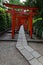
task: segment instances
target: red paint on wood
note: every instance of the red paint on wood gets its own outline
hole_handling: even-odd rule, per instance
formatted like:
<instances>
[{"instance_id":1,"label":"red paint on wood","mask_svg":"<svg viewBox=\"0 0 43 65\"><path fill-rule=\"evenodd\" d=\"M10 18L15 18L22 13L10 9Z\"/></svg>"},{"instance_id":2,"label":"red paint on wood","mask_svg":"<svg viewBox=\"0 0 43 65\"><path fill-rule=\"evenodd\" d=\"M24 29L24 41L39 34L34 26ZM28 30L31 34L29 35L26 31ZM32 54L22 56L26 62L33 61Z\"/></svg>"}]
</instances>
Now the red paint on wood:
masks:
<instances>
[{"instance_id":1,"label":"red paint on wood","mask_svg":"<svg viewBox=\"0 0 43 65\"><path fill-rule=\"evenodd\" d=\"M2 4L8 7L11 7L12 9L13 10L8 10L7 12L11 13L12 17L12 38L14 38L15 29L16 25L15 27L16 22L15 24L16 17L18 19L18 23L17 23L20 29L21 24L22 25L24 25L25 30L27 27L26 23L25 25L25 20L28 19L29 24L30 36L32 39L32 27L33 27L32 23L33 15L34 15L38 14L35 12L31 12L34 10L38 10L38 8L25 6L16 5L5 3ZM14 9L14 8L18 8L23 9L22 12L16 12ZM28 12L24 12L25 9L33 10L32 11L27 13ZM19 14L19 15L18 16L18 14ZM25 16L25 14L26 14L26 15ZM17 29L18 29L18 28L17 27Z\"/></svg>"},{"instance_id":2,"label":"red paint on wood","mask_svg":"<svg viewBox=\"0 0 43 65\"><path fill-rule=\"evenodd\" d=\"M7 3L3 3L3 5L4 5L11 8L18 8L16 9L20 8L18 9L23 9L26 10L24 9L34 10L38 10L40 8L34 7L29 7L27 6L15 5Z\"/></svg>"}]
</instances>

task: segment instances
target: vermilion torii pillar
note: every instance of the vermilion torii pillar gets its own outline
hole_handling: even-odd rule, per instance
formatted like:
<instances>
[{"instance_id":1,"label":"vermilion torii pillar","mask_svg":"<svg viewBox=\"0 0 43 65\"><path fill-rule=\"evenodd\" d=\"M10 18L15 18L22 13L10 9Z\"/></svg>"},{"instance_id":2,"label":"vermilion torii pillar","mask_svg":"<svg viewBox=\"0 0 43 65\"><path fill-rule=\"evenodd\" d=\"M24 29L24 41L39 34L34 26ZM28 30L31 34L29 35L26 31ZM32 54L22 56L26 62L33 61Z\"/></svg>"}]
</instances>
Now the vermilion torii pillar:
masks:
<instances>
[{"instance_id":1,"label":"vermilion torii pillar","mask_svg":"<svg viewBox=\"0 0 43 65\"><path fill-rule=\"evenodd\" d=\"M12 10L12 40L14 38L15 28L15 21L16 15L13 9Z\"/></svg>"},{"instance_id":2,"label":"vermilion torii pillar","mask_svg":"<svg viewBox=\"0 0 43 65\"><path fill-rule=\"evenodd\" d=\"M20 23L23 24L23 19L22 21L23 17L25 19L26 18L27 19L28 17L29 24L28 25L29 27L28 28L30 31L30 36L32 39L32 26L33 28L32 23L32 18L33 20L32 16L36 13L32 12L28 13L27 12L28 16L23 16L23 13L24 15L25 13L20 12L16 12L14 9L19 9L28 10L26 9L31 10L33 11L34 9L34 11L39 9L38 8L25 6L16 5L5 3L2 4L8 7L12 8L12 10L8 11L12 14L12 38L14 38L14 36L15 24L16 17L20 19L21 18L21 21ZM19 16L16 15L18 14L22 14L22 15L21 17Z\"/></svg>"},{"instance_id":3,"label":"vermilion torii pillar","mask_svg":"<svg viewBox=\"0 0 43 65\"><path fill-rule=\"evenodd\" d=\"M36 12L29 12L28 23L28 30L30 33L30 38L32 38L32 34L33 28L33 16L37 14Z\"/></svg>"},{"instance_id":4,"label":"vermilion torii pillar","mask_svg":"<svg viewBox=\"0 0 43 65\"><path fill-rule=\"evenodd\" d=\"M11 14L12 18L12 40L14 37L15 29L15 25L16 15L15 11L12 7L12 10L5 11Z\"/></svg>"}]
</instances>

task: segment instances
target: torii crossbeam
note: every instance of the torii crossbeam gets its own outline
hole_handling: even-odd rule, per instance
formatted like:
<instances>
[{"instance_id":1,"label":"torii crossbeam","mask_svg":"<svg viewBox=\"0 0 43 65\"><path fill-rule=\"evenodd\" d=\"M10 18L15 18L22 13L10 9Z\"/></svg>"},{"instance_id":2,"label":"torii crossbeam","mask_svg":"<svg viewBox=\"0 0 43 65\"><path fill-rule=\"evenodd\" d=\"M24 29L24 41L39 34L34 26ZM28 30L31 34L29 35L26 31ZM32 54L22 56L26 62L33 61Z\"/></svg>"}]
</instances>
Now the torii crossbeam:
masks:
<instances>
[{"instance_id":1,"label":"torii crossbeam","mask_svg":"<svg viewBox=\"0 0 43 65\"><path fill-rule=\"evenodd\" d=\"M20 22L19 24L21 23L22 25L25 20L25 19L28 19L28 31L30 31L30 36L32 38L32 28L33 26L32 26L32 19L33 19L33 15L36 15L37 13L36 12L32 12L39 9L35 7L28 7L29 6L13 5L13 4L3 3L3 5L5 5L7 7L13 8L11 10L9 10L7 12L10 12L12 14L12 38L14 38L14 30L15 30L15 19L18 18ZM27 10L28 9L28 10L33 10L27 13L25 12L22 13L22 12L16 12L15 9L22 9L22 10ZM17 14L22 14L22 16L19 16L19 15L17 16ZM28 14L26 16L24 14ZM22 22L22 23L21 23Z\"/></svg>"}]
</instances>

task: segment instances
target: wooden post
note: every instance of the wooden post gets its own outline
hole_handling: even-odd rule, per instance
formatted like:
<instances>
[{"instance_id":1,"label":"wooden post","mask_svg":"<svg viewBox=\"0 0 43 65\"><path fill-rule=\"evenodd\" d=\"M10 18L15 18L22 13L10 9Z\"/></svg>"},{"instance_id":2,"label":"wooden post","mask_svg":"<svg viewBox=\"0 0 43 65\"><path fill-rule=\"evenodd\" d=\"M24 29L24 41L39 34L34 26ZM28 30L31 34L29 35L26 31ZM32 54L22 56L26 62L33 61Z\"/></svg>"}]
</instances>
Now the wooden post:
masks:
<instances>
[{"instance_id":1,"label":"wooden post","mask_svg":"<svg viewBox=\"0 0 43 65\"><path fill-rule=\"evenodd\" d=\"M32 23L32 17L33 16L29 15L29 28L30 34L30 38L32 38L32 26L33 28Z\"/></svg>"},{"instance_id":2,"label":"wooden post","mask_svg":"<svg viewBox=\"0 0 43 65\"><path fill-rule=\"evenodd\" d=\"M21 17L18 18L18 24L20 30L21 22Z\"/></svg>"},{"instance_id":3,"label":"wooden post","mask_svg":"<svg viewBox=\"0 0 43 65\"><path fill-rule=\"evenodd\" d=\"M12 10L12 40L14 38L15 26L15 13L13 9Z\"/></svg>"},{"instance_id":4,"label":"wooden post","mask_svg":"<svg viewBox=\"0 0 43 65\"><path fill-rule=\"evenodd\" d=\"M27 29L29 33L30 26L29 21L29 15L28 17L28 29Z\"/></svg>"},{"instance_id":5,"label":"wooden post","mask_svg":"<svg viewBox=\"0 0 43 65\"><path fill-rule=\"evenodd\" d=\"M30 35L30 38L32 38L32 30L33 24L32 26L33 21L32 20L33 12L29 12L28 23L28 31Z\"/></svg>"}]
</instances>

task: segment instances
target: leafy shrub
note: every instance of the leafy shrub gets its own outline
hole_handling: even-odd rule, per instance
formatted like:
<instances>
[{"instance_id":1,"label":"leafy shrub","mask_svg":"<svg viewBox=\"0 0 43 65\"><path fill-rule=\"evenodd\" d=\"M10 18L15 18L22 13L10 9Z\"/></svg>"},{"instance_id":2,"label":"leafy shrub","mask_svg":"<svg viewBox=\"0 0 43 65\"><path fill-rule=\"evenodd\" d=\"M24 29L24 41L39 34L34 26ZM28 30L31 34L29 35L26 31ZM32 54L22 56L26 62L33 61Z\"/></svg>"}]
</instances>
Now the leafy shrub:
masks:
<instances>
[{"instance_id":1,"label":"leafy shrub","mask_svg":"<svg viewBox=\"0 0 43 65\"><path fill-rule=\"evenodd\" d=\"M11 19L9 14L4 11L6 10L0 7L0 32L3 31L4 31L8 28L10 27L11 23Z\"/></svg>"},{"instance_id":2,"label":"leafy shrub","mask_svg":"<svg viewBox=\"0 0 43 65\"><path fill-rule=\"evenodd\" d=\"M35 26L35 33L37 28L38 29L37 34L37 36L41 37L42 36L43 26L43 20L37 20L33 25L34 28Z\"/></svg>"},{"instance_id":3,"label":"leafy shrub","mask_svg":"<svg viewBox=\"0 0 43 65\"><path fill-rule=\"evenodd\" d=\"M6 21L6 17L4 9L0 8L0 31L6 30L5 29L7 24Z\"/></svg>"},{"instance_id":4,"label":"leafy shrub","mask_svg":"<svg viewBox=\"0 0 43 65\"><path fill-rule=\"evenodd\" d=\"M11 25L11 17L9 13L6 13L6 15L7 25L8 29Z\"/></svg>"}]
</instances>

